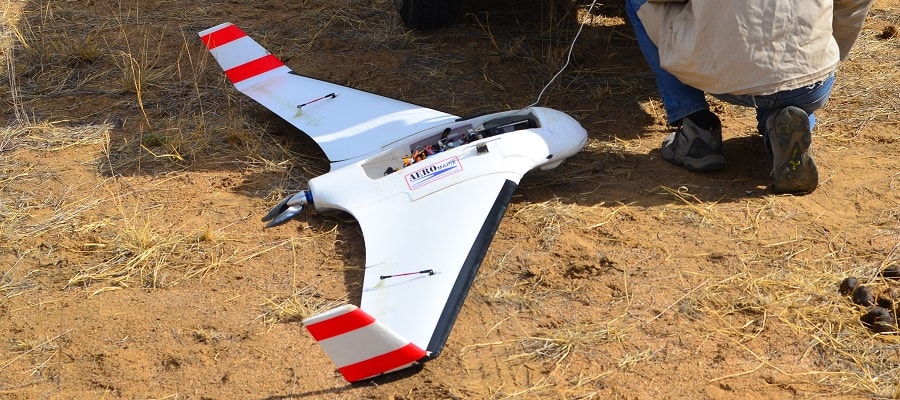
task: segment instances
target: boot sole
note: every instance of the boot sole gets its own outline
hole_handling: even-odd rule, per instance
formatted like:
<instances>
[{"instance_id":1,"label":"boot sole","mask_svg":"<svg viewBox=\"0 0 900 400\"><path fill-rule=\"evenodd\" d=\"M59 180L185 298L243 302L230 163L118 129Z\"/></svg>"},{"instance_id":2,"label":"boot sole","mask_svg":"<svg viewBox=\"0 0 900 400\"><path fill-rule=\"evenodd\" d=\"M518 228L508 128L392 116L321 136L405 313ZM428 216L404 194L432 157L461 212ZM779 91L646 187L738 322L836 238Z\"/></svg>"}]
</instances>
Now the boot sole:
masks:
<instances>
[{"instance_id":1,"label":"boot sole","mask_svg":"<svg viewBox=\"0 0 900 400\"><path fill-rule=\"evenodd\" d=\"M774 179L773 186L773 193L789 193L800 194L812 192L818 185L818 171L811 154L811 134L809 126L809 116L802 110L795 107L787 107L777 114L774 121L774 138L769 138L777 142L778 149L773 148L774 161L772 174Z\"/></svg>"}]
</instances>

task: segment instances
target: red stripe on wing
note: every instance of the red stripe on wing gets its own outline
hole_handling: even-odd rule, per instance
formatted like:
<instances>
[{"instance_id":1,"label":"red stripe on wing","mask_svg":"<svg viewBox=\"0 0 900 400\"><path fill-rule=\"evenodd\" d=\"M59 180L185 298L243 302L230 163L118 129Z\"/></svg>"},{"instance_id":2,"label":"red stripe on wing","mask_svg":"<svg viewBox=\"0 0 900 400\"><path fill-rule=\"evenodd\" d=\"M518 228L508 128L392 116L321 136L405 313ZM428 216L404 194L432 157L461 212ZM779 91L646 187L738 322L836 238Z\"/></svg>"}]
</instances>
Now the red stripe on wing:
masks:
<instances>
[{"instance_id":1,"label":"red stripe on wing","mask_svg":"<svg viewBox=\"0 0 900 400\"><path fill-rule=\"evenodd\" d=\"M411 343L398 349L363 361L343 367L339 368L339 370L348 382L353 382L378 375L412 363L426 356L426 351Z\"/></svg>"},{"instance_id":2,"label":"red stripe on wing","mask_svg":"<svg viewBox=\"0 0 900 400\"><path fill-rule=\"evenodd\" d=\"M201 37L202 42L206 45L208 49L212 49L248 35L235 25L230 25Z\"/></svg>"},{"instance_id":3,"label":"red stripe on wing","mask_svg":"<svg viewBox=\"0 0 900 400\"><path fill-rule=\"evenodd\" d=\"M226 74L233 83L237 83L285 65L277 58L272 53L254 60L232 68L225 71Z\"/></svg>"},{"instance_id":4,"label":"red stripe on wing","mask_svg":"<svg viewBox=\"0 0 900 400\"><path fill-rule=\"evenodd\" d=\"M354 310L338 316L312 324L306 326L307 330L309 331L316 341L320 341L347 333L374 323L375 319L360 309L356 308Z\"/></svg>"}]
</instances>

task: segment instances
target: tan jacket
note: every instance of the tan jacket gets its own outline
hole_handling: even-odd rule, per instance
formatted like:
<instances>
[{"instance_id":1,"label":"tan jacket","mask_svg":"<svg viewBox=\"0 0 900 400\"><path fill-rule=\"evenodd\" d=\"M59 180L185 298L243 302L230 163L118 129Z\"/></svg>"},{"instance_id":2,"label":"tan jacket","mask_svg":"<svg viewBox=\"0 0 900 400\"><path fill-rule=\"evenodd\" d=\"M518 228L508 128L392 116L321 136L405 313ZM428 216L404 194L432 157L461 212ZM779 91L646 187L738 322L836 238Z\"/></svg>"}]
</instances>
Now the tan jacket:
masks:
<instances>
[{"instance_id":1,"label":"tan jacket","mask_svg":"<svg viewBox=\"0 0 900 400\"><path fill-rule=\"evenodd\" d=\"M638 10L638 14L649 36L659 49L661 66L685 83L709 93L720 94L755 94L762 95L806 86L822 80L837 67L839 60L845 59L859 34L872 0L650 0Z\"/></svg>"}]
</instances>

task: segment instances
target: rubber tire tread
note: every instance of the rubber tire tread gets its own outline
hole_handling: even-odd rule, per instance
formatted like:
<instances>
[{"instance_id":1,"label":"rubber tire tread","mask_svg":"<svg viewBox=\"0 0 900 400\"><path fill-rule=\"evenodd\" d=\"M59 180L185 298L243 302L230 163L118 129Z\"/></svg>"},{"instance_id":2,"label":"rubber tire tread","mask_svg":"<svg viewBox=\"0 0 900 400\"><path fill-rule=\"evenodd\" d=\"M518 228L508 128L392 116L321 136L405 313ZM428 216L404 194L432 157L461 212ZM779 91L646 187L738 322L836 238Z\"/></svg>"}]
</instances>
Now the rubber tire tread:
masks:
<instances>
[{"instance_id":1,"label":"rubber tire tread","mask_svg":"<svg viewBox=\"0 0 900 400\"><path fill-rule=\"evenodd\" d=\"M430 30L437 29L451 24L456 21L460 12L460 6L461 0L397 0L396 3L398 11L403 22L409 29Z\"/></svg>"}]
</instances>

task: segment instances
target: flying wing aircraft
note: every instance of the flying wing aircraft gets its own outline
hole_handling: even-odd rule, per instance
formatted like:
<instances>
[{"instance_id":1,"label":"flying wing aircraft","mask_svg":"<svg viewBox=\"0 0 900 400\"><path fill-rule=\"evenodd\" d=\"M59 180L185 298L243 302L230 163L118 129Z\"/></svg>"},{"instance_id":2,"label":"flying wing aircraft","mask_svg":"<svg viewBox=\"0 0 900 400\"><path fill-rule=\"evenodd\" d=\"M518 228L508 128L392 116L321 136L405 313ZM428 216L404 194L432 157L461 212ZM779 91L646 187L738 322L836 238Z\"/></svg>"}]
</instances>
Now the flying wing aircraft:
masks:
<instances>
[{"instance_id":1,"label":"flying wing aircraft","mask_svg":"<svg viewBox=\"0 0 900 400\"><path fill-rule=\"evenodd\" d=\"M365 240L365 272L360 306L346 305L303 320L303 324L350 383L411 366L439 356L501 219L522 176L530 170L554 168L584 147L588 135L579 123L565 113L548 108L532 107L465 119L435 110L299 75L230 22L199 32L202 40L236 88L310 136L321 147L331 163L330 172L309 180L309 188L285 199L262 218L270 227L289 221L309 203L317 210L342 210L356 217Z\"/></svg>"}]
</instances>

